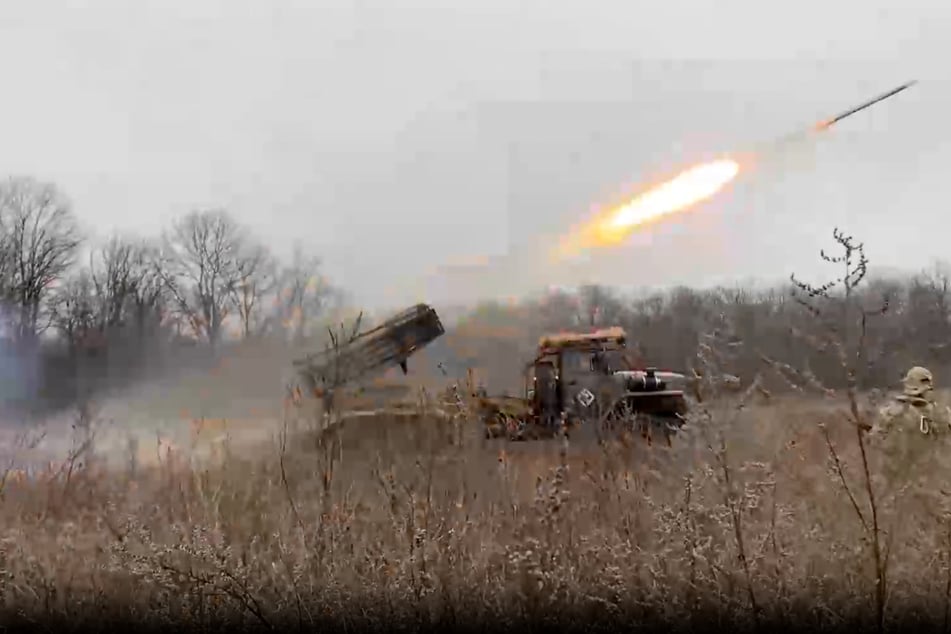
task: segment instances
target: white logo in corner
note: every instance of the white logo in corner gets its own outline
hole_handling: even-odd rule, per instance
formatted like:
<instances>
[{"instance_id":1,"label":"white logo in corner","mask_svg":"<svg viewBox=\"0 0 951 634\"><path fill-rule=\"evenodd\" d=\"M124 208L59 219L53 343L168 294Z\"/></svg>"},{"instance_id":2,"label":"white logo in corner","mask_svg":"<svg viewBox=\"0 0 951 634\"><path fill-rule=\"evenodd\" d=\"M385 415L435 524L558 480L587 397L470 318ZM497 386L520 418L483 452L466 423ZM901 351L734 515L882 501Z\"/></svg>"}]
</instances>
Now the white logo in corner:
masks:
<instances>
[{"instance_id":1,"label":"white logo in corner","mask_svg":"<svg viewBox=\"0 0 951 634\"><path fill-rule=\"evenodd\" d=\"M595 400L595 395L590 391L586 387L577 394L576 398L581 405L585 407L589 407Z\"/></svg>"}]
</instances>

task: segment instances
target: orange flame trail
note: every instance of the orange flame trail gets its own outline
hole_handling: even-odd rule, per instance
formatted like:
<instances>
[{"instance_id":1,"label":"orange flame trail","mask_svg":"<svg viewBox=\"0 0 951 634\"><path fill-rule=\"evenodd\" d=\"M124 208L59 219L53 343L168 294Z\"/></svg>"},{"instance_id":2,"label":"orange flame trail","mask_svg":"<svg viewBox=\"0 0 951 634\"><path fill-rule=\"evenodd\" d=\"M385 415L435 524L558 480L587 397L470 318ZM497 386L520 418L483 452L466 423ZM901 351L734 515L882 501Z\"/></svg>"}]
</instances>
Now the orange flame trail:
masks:
<instances>
[{"instance_id":1,"label":"orange flame trail","mask_svg":"<svg viewBox=\"0 0 951 634\"><path fill-rule=\"evenodd\" d=\"M675 177L644 192L621 206L606 211L575 232L564 237L559 250L559 256L573 255L584 249L618 244L638 228L661 219L671 214L685 210L714 195L734 179L740 171L740 164L731 159L724 158L695 166L684 171Z\"/></svg>"}]
</instances>

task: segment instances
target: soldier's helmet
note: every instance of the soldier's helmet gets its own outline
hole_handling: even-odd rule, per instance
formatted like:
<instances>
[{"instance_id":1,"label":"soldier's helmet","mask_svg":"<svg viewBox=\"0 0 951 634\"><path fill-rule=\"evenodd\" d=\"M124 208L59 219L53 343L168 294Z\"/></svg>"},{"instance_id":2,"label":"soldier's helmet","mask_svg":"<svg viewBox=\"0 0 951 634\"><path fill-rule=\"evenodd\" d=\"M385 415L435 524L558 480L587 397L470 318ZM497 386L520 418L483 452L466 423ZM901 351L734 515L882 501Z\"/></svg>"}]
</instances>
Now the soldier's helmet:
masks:
<instances>
[{"instance_id":1,"label":"soldier's helmet","mask_svg":"<svg viewBox=\"0 0 951 634\"><path fill-rule=\"evenodd\" d=\"M930 370L920 366L916 366L908 370L902 381L904 394L908 396L919 397L924 397L930 394L933 390L933 376Z\"/></svg>"}]
</instances>

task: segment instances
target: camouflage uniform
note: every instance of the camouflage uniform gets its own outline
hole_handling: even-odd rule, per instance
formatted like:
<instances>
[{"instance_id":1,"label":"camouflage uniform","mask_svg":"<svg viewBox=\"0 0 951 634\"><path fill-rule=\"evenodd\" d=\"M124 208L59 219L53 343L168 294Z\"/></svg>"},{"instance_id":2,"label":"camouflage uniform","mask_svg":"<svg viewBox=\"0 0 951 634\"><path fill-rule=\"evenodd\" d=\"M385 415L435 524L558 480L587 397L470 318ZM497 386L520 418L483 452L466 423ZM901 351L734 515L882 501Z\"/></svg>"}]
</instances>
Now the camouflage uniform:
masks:
<instances>
[{"instance_id":1,"label":"camouflage uniform","mask_svg":"<svg viewBox=\"0 0 951 634\"><path fill-rule=\"evenodd\" d=\"M882 451L886 460L888 474L893 485L902 486L911 475L925 475L929 470L920 462L936 457L934 449L940 445L946 444L951 437L951 408L935 401L932 373L926 368L917 366L909 369L903 380L903 392L893 398L892 402L881 408L878 418L872 430L873 441Z\"/></svg>"}]
</instances>

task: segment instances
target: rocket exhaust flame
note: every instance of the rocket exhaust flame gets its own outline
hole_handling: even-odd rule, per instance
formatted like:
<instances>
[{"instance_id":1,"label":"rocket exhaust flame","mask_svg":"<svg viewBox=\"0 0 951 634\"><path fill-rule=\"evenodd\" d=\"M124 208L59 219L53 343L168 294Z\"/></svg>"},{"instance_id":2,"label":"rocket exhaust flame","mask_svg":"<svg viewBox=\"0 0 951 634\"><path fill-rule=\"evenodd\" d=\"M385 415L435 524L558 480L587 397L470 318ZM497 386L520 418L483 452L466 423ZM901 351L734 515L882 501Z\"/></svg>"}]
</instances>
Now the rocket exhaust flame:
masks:
<instances>
[{"instance_id":1,"label":"rocket exhaust flame","mask_svg":"<svg viewBox=\"0 0 951 634\"><path fill-rule=\"evenodd\" d=\"M740 171L740 162L727 157L688 168L673 178L647 190L621 205L603 212L575 231L565 236L555 254L556 258L574 255L581 251L591 248L617 245L639 228L663 219L672 214L686 210L715 195L736 178ZM804 132L823 132L843 119L890 97L914 85L917 81L911 81L829 119L820 121ZM773 145L780 145L791 138L800 136L802 131L782 138Z\"/></svg>"},{"instance_id":2,"label":"rocket exhaust flame","mask_svg":"<svg viewBox=\"0 0 951 634\"><path fill-rule=\"evenodd\" d=\"M740 164L728 157L695 166L684 171L675 177L644 192L623 205L607 211L574 234L569 235L563 240L560 251L564 255L573 254L580 250L600 246L608 246L620 243L637 228L661 219L670 214L687 209L717 193L737 176L740 169Z\"/></svg>"}]
</instances>

